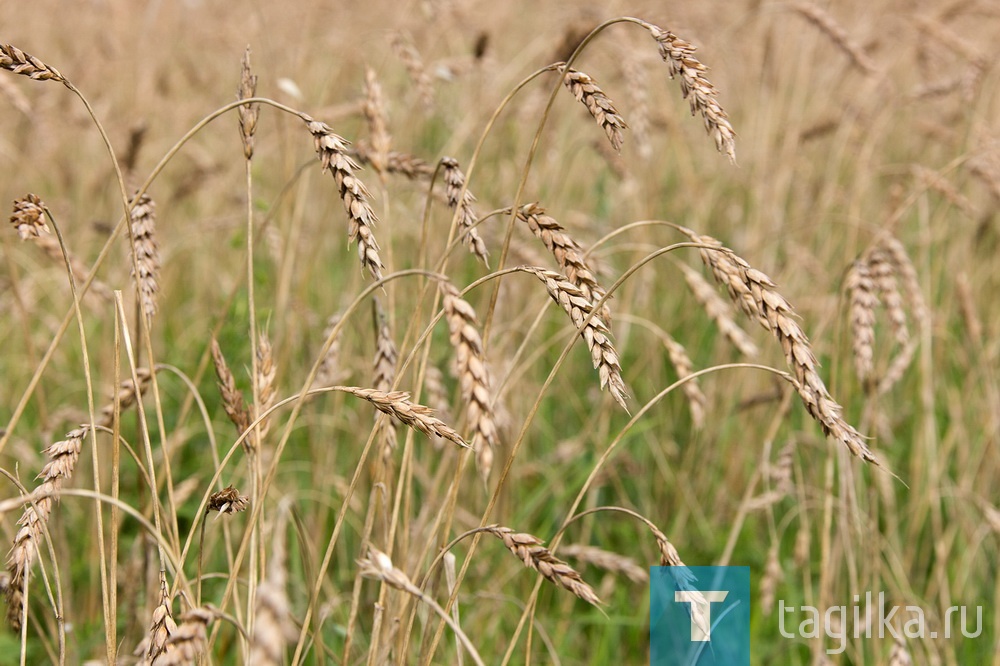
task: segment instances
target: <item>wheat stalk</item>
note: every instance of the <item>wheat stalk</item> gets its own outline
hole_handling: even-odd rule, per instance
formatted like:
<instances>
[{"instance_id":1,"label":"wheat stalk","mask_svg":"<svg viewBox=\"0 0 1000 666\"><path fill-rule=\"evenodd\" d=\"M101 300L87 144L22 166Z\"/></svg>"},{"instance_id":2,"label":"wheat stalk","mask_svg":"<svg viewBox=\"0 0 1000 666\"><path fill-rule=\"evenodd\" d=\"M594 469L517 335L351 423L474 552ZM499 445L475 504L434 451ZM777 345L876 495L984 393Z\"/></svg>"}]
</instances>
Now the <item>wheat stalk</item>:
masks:
<instances>
[{"instance_id":1,"label":"wheat stalk","mask_svg":"<svg viewBox=\"0 0 1000 666\"><path fill-rule=\"evenodd\" d=\"M446 195L449 207L459 209L458 227L464 243L474 255L488 265L488 253L484 242L475 227L479 219L473 208L475 198L469 190L465 188L465 176L459 167L458 161L450 157L443 157L440 162L444 170L443 177L446 187ZM464 196L461 195L464 188Z\"/></svg>"},{"instance_id":2,"label":"wheat stalk","mask_svg":"<svg viewBox=\"0 0 1000 666\"><path fill-rule=\"evenodd\" d=\"M355 172L359 167L349 156L347 152L349 142L336 134L326 124L303 116L308 128L314 139L315 147L324 171L329 170L337 184L342 201L349 219L349 242L357 241L359 256L363 267L367 269L374 279L381 280L383 265L378 254L379 246L373 234L373 229L378 219L368 201L370 194L360 179L355 176Z\"/></svg>"},{"instance_id":3,"label":"wheat stalk","mask_svg":"<svg viewBox=\"0 0 1000 666\"><path fill-rule=\"evenodd\" d=\"M530 203L521 207L518 211L517 217L526 223L533 235L540 239L556 260L559 267L569 280L581 290L587 299L595 303L604 298L607 292L598 282L593 272L586 262L584 250L555 219L547 215L545 209L536 203ZM611 325L611 314L607 301L601 305L598 313L605 323Z\"/></svg>"},{"instance_id":4,"label":"wheat stalk","mask_svg":"<svg viewBox=\"0 0 1000 666\"><path fill-rule=\"evenodd\" d=\"M776 289L775 284L763 273L753 268L745 261L712 237L697 234L689 229L678 228L696 243L715 247L716 249L701 248L700 253L705 264L711 269L716 280L727 288L731 297L744 312L772 334L781 343L788 365L792 370L799 395L808 412L821 426L826 435L846 446L852 454L879 467L883 466L868 447L860 433L842 417L843 408L833 399L816 369L818 365L807 337L797 322L792 307Z\"/></svg>"},{"instance_id":5,"label":"wheat stalk","mask_svg":"<svg viewBox=\"0 0 1000 666\"><path fill-rule=\"evenodd\" d=\"M54 443L43 451L50 459L44 466L38 476L41 481L32 495L37 498L26 507L18 523L21 527L15 536L7 564L9 579L6 592L8 608L8 620L14 632L20 632L25 601L24 592L32 565L38 551L38 544L43 536L45 527L64 481L71 477L80 454L83 440L91 428L87 424L67 433L64 440Z\"/></svg>"},{"instance_id":6,"label":"wheat stalk","mask_svg":"<svg viewBox=\"0 0 1000 666\"><path fill-rule=\"evenodd\" d=\"M577 100L583 103L597 123L602 127L615 151L620 151L624 138L623 131L629 126L617 111L613 102L588 74L561 65L558 70L564 74L563 82Z\"/></svg>"},{"instance_id":7,"label":"wheat stalk","mask_svg":"<svg viewBox=\"0 0 1000 666\"><path fill-rule=\"evenodd\" d=\"M463 400L467 403L467 425L473 434L472 443L477 452L477 467L484 482L488 481L498 440L497 428L491 403L492 399L488 369L475 311L469 303L463 299L457 288L449 282L443 281L439 283L443 298L443 306L450 333L450 342L455 351L456 362Z\"/></svg>"},{"instance_id":8,"label":"wheat stalk","mask_svg":"<svg viewBox=\"0 0 1000 666\"><path fill-rule=\"evenodd\" d=\"M130 271L135 278L135 271L138 267L137 288L143 311L149 319L157 312L157 294L159 290L158 278L160 266L159 251L155 233L155 205L152 199L145 193L130 201L130 213L132 233L132 243L131 248L134 258Z\"/></svg>"},{"instance_id":9,"label":"wheat stalk","mask_svg":"<svg viewBox=\"0 0 1000 666\"><path fill-rule=\"evenodd\" d=\"M594 368L598 370L602 390L606 388L620 405L627 410L626 401L627 395L618 355L611 342L609 328L597 313L592 316L594 305L581 289L559 273L534 267L522 266L520 270L533 274L544 284L550 296L569 316L586 342L591 355Z\"/></svg>"},{"instance_id":10,"label":"wheat stalk","mask_svg":"<svg viewBox=\"0 0 1000 666\"><path fill-rule=\"evenodd\" d=\"M639 22L646 27L657 44L662 59L668 63L670 78L680 77L682 96L688 99L692 115L700 112L707 131L712 136L718 150L726 154L732 163L736 163L735 148L735 133L725 111L716 99L718 92L713 85L703 74L709 69L695 57L696 47L671 32L645 22Z\"/></svg>"},{"instance_id":11,"label":"wheat stalk","mask_svg":"<svg viewBox=\"0 0 1000 666\"><path fill-rule=\"evenodd\" d=\"M521 560L526 567L536 570L549 581L566 589L582 600L599 607L601 602L591 586L584 582L580 574L566 563L556 557L546 548L540 545L544 542L537 537L526 533L516 533L510 528L491 524L483 529L502 541L507 549Z\"/></svg>"}]
</instances>

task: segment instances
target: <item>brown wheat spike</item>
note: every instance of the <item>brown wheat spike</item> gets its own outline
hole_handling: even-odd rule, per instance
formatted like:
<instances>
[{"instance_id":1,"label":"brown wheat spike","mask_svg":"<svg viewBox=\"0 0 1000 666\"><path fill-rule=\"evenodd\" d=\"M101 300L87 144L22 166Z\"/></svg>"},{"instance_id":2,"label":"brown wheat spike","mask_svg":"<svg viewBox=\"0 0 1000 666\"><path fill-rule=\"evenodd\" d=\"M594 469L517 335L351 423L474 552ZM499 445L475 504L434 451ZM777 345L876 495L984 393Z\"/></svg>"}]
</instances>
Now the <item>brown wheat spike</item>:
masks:
<instances>
[{"instance_id":1,"label":"brown wheat spike","mask_svg":"<svg viewBox=\"0 0 1000 666\"><path fill-rule=\"evenodd\" d=\"M4 69L20 75L27 76L34 80L49 80L63 83L68 88L72 89L71 83L54 68L47 65L35 57L22 51L16 47L8 44L0 44L0 69Z\"/></svg>"},{"instance_id":2,"label":"brown wheat spike","mask_svg":"<svg viewBox=\"0 0 1000 666\"><path fill-rule=\"evenodd\" d=\"M410 402L408 393L401 391L384 392L369 388L347 387L339 387L344 391L371 403L381 411L399 420L404 424L428 436L435 435L446 439L463 448L470 447L453 428L434 416L433 411L428 407Z\"/></svg>"},{"instance_id":3,"label":"brown wheat spike","mask_svg":"<svg viewBox=\"0 0 1000 666\"><path fill-rule=\"evenodd\" d=\"M849 57L853 65L867 74L872 74L876 72L876 66L869 57L857 43L852 40L844 28L825 10L809 2L796 2L791 5L792 9L818 28L843 52Z\"/></svg>"},{"instance_id":4,"label":"brown wheat spike","mask_svg":"<svg viewBox=\"0 0 1000 666\"><path fill-rule=\"evenodd\" d=\"M391 40L392 49L403 64L414 83L426 111L432 110L434 106L434 92L432 80L424 65L423 61L419 53L409 39L400 33L395 33Z\"/></svg>"},{"instance_id":5,"label":"brown wheat spike","mask_svg":"<svg viewBox=\"0 0 1000 666\"><path fill-rule=\"evenodd\" d=\"M494 458L494 451L498 443L498 433L491 403L492 398L489 374L475 312L471 305L463 299L457 288L449 282L440 282L445 316L448 322L451 346L455 349L456 362L463 400L467 403L467 426L473 432L472 443L477 452L477 467L484 482L488 481Z\"/></svg>"},{"instance_id":6,"label":"brown wheat spike","mask_svg":"<svg viewBox=\"0 0 1000 666\"><path fill-rule=\"evenodd\" d=\"M730 314L732 306L720 297L717 292L698 272L683 264L678 264L684 273L686 282L695 298L701 305L720 331L741 354L748 357L755 357L758 353L758 349L749 336L735 321Z\"/></svg>"},{"instance_id":7,"label":"brown wheat spike","mask_svg":"<svg viewBox=\"0 0 1000 666\"><path fill-rule=\"evenodd\" d=\"M586 262L584 250L565 230L555 219L547 215L545 209L536 203L530 203L521 207L518 213L518 219L524 221L535 236L540 239L556 260L559 267L569 280L583 292L586 298L596 303L605 296L606 291L598 282L593 272ZM599 316L610 326L611 322L611 315L607 300L598 311Z\"/></svg>"},{"instance_id":8,"label":"brown wheat spike","mask_svg":"<svg viewBox=\"0 0 1000 666\"><path fill-rule=\"evenodd\" d=\"M450 402L442 371L436 365L428 364L425 371L424 382L424 388L427 405L431 408L446 422L452 422L450 411ZM436 449L444 447L444 440L437 437L432 437Z\"/></svg>"},{"instance_id":9,"label":"brown wheat spike","mask_svg":"<svg viewBox=\"0 0 1000 666\"><path fill-rule=\"evenodd\" d=\"M653 145L650 140L650 122L648 89L642 69L640 59L637 53L630 52L626 54L623 63L623 71L631 104L630 116L632 120L631 127L635 136L640 156L646 161L653 156Z\"/></svg>"},{"instance_id":10,"label":"brown wheat spike","mask_svg":"<svg viewBox=\"0 0 1000 666\"><path fill-rule=\"evenodd\" d=\"M628 125L616 109L612 101L588 74L563 66L557 71L564 72L563 82L577 100L583 103L597 123L603 128L611 144L616 151L620 151L624 139L623 130L627 129Z\"/></svg>"},{"instance_id":11,"label":"brown wheat spike","mask_svg":"<svg viewBox=\"0 0 1000 666\"><path fill-rule=\"evenodd\" d=\"M881 251L885 252L893 266L900 280L903 291L914 319L919 328L928 324L930 320L930 314L922 293L917 272L905 248L899 240L890 236L881 240L878 247Z\"/></svg>"},{"instance_id":12,"label":"brown wheat spike","mask_svg":"<svg viewBox=\"0 0 1000 666\"><path fill-rule=\"evenodd\" d=\"M37 195L30 193L24 197L13 202L13 213L10 220L21 240L25 240L37 238L42 235L50 233L44 214L45 205Z\"/></svg>"},{"instance_id":13,"label":"brown wheat spike","mask_svg":"<svg viewBox=\"0 0 1000 666\"><path fill-rule=\"evenodd\" d=\"M214 617L211 611L203 607L199 607L191 610L181 616L181 623L167 641L165 649L157 658L152 661L152 666L194 666L201 655L205 652L207 645L207 625Z\"/></svg>"},{"instance_id":14,"label":"brown wheat spike","mask_svg":"<svg viewBox=\"0 0 1000 666\"><path fill-rule=\"evenodd\" d=\"M344 380L350 374L341 367L340 348L340 336L338 335L332 342L321 362L314 380L314 386L332 386ZM324 340L330 336L341 319L340 314L335 314L328 319L327 326L323 333Z\"/></svg>"},{"instance_id":15,"label":"brown wheat spike","mask_svg":"<svg viewBox=\"0 0 1000 666\"><path fill-rule=\"evenodd\" d=\"M211 344L211 351L218 381L220 392L223 399L223 405L227 415L236 428L238 433L242 435L249 427L251 420L250 413L245 403L242 393L237 389L234 378L227 364L217 341L213 338ZM253 451L253 443L249 437L244 440L244 447L248 453Z\"/></svg>"},{"instance_id":16,"label":"brown wheat spike","mask_svg":"<svg viewBox=\"0 0 1000 666\"><path fill-rule=\"evenodd\" d=\"M378 299L373 297L373 316L376 333L376 350L373 363L373 387L377 390L385 392L391 389L396 377L396 371L398 356L396 348L393 342L387 318ZM390 459L397 446L397 436L394 425L390 419L381 419L381 424L378 435L383 459Z\"/></svg>"},{"instance_id":17,"label":"brown wheat spike","mask_svg":"<svg viewBox=\"0 0 1000 666\"><path fill-rule=\"evenodd\" d=\"M177 625L172 616L166 578L161 571L160 578L160 591L159 602L153 612L149 631L132 654L138 657L140 666L148 666L161 654L166 650L166 645L169 639L177 630Z\"/></svg>"},{"instance_id":18,"label":"brown wheat spike","mask_svg":"<svg viewBox=\"0 0 1000 666\"><path fill-rule=\"evenodd\" d=\"M446 187L446 195L449 205L452 209L459 208L458 226L464 243L474 255L488 265L488 253L484 242L475 227L479 219L473 207L476 198L466 189L464 197L460 198L465 182L465 176L459 167L458 161L450 157L443 157L440 162L444 170L443 177Z\"/></svg>"},{"instance_id":19,"label":"brown wheat spike","mask_svg":"<svg viewBox=\"0 0 1000 666\"><path fill-rule=\"evenodd\" d=\"M896 340L901 344L905 345L909 338L909 332L906 313L896 277L896 270L888 254L877 246L871 251L866 253L866 262L869 266L872 285L877 289L877 296L884 306Z\"/></svg>"},{"instance_id":20,"label":"brown wheat spike","mask_svg":"<svg viewBox=\"0 0 1000 666\"><path fill-rule=\"evenodd\" d=\"M225 489L216 492L210 495L208 503L206 507L206 513L216 511L221 515L242 512L249 506L249 497L241 494L234 486L228 485Z\"/></svg>"},{"instance_id":21,"label":"brown wheat spike","mask_svg":"<svg viewBox=\"0 0 1000 666\"><path fill-rule=\"evenodd\" d=\"M905 639L897 630L894 634L893 646L889 654L888 666L913 666L913 659L907 647Z\"/></svg>"},{"instance_id":22,"label":"brown wheat spike","mask_svg":"<svg viewBox=\"0 0 1000 666\"><path fill-rule=\"evenodd\" d=\"M274 531L272 553L267 565L267 573L257 590L254 614L253 632L250 637L250 645L247 666L282 666L286 645L297 637L297 631L292 620L291 609L287 594L287 576L284 535L286 521L283 516L278 521Z\"/></svg>"},{"instance_id":23,"label":"brown wheat spike","mask_svg":"<svg viewBox=\"0 0 1000 666\"><path fill-rule=\"evenodd\" d=\"M257 362L257 371L254 379L257 390L260 414L266 413L275 404L276 392L275 388L276 370L271 342L267 333L262 331L259 336L256 352ZM269 430L271 421L269 417L265 417L258 425L254 435L259 441L264 439Z\"/></svg>"},{"instance_id":24,"label":"brown wheat spike","mask_svg":"<svg viewBox=\"0 0 1000 666\"><path fill-rule=\"evenodd\" d=\"M373 228L378 220L368 201L370 194L364 185L353 173L360 167L347 154L348 142L333 132L329 126L305 116L307 126L314 139L315 147L324 171L329 170L337 184L342 201L349 219L349 242L357 241L359 256L363 267L367 269L374 279L381 280L383 265L378 254L379 246L373 234Z\"/></svg>"},{"instance_id":25,"label":"brown wheat spike","mask_svg":"<svg viewBox=\"0 0 1000 666\"><path fill-rule=\"evenodd\" d=\"M429 180L434 172L434 167L425 160L408 153L390 150L385 153L383 167L386 173L401 175L410 180ZM368 141L360 140L351 145L349 154L362 164L373 164L375 148Z\"/></svg>"},{"instance_id":26,"label":"brown wheat spike","mask_svg":"<svg viewBox=\"0 0 1000 666\"><path fill-rule=\"evenodd\" d=\"M132 236L132 249L135 259L130 271L134 278L137 265L139 272L137 287L142 308L147 317L151 319L157 310L158 277L160 266L159 251L155 233L155 204L148 194L143 193L137 200L130 201Z\"/></svg>"},{"instance_id":27,"label":"brown wheat spike","mask_svg":"<svg viewBox=\"0 0 1000 666\"><path fill-rule=\"evenodd\" d=\"M842 417L843 408L833 399L816 369L818 365L807 337L799 325L790 304L778 293L774 284L765 274L753 268L745 261L712 237L700 235L681 226L682 231L695 242L717 248L700 250L703 261L712 271L717 281L727 288L732 298L748 316L755 319L781 343L788 365L792 370L798 392L808 412L821 426L826 435L846 446L852 454L879 467L883 467L868 447L860 433Z\"/></svg>"},{"instance_id":28,"label":"brown wheat spike","mask_svg":"<svg viewBox=\"0 0 1000 666\"><path fill-rule=\"evenodd\" d=\"M776 543L770 547L764 572L760 584L760 593L761 607L766 617L770 616L773 611L777 586L781 579L783 574L778 554L778 548Z\"/></svg>"},{"instance_id":29,"label":"brown wheat spike","mask_svg":"<svg viewBox=\"0 0 1000 666\"><path fill-rule=\"evenodd\" d=\"M570 544L559 548L560 554L568 558L580 561L610 572L623 575L634 583L646 583L649 579L647 570L637 564L635 560L620 554L592 546L580 544Z\"/></svg>"},{"instance_id":30,"label":"brown wheat spike","mask_svg":"<svg viewBox=\"0 0 1000 666\"><path fill-rule=\"evenodd\" d=\"M530 534L515 532L509 528L496 525L487 526L484 530L502 540L507 549L521 560L526 567L536 570L546 579L566 589L582 600L599 607L601 602L590 585L584 582L580 574L566 563L556 557L546 548L540 545L544 541Z\"/></svg>"},{"instance_id":31,"label":"brown wheat spike","mask_svg":"<svg viewBox=\"0 0 1000 666\"><path fill-rule=\"evenodd\" d=\"M43 201L36 195L29 193L24 197L14 201L13 212L10 221L22 240L31 240L49 256L60 264L64 262L63 251L56 237L50 233L45 216L46 207ZM87 279L88 271L86 266L67 249L67 256L70 268L76 281L80 286ZM96 279L91 283L90 292L106 300L112 299L112 290L104 283Z\"/></svg>"},{"instance_id":32,"label":"brown wheat spike","mask_svg":"<svg viewBox=\"0 0 1000 666\"><path fill-rule=\"evenodd\" d=\"M259 106L255 104L239 106L239 122L245 157L247 161L251 159L254 151L254 138L259 112ZM244 100L256 96L257 76L252 74L250 66L250 55L251 51L248 44L241 62L241 80L237 95L237 100Z\"/></svg>"},{"instance_id":33,"label":"brown wheat spike","mask_svg":"<svg viewBox=\"0 0 1000 666\"><path fill-rule=\"evenodd\" d=\"M151 378L149 370L141 367L136 369L136 375L139 381L139 391L136 390L133 380L129 378L122 380L118 389L115 394L111 396L111 401L100 409L100 416L97 422L97 426L111 427L113 423L115 405L116 401L120 406L120 410L124 410L134 405L138 397L145 393Z\"/></svg>"},{"instance_id":34,"label":"brown wheat spike","mask_svg":"<svg viewBox=\"0 0 1000 666\"><path fill-rule=\"evenodd\" d=\"M704 424L706 413L707 398L702 391L697 379L689 379L680 386L687 399L693 424L696 429L700 429ZM679 378L683 379L693 373L693 364L685 348L671 337L666 337L664 341L670 360L674 367Z\"/></svg>"},{"instance_id":35,"label":"brown wheat spike","mask_svg":"<svg viewBox=\"0 0 1000 666\"><path fill-rule=\"evenodd\" d=\"M56 500L56 496L65 481L71 477L79 457L84 438L90 430L90 426L83 425L67 433L65 440L54 443L43 452L50 459L43 467L38 477L41 481L33 492L34 502L26 506L18 523L21 527L15 536L8 560L7 567L10 576L6 592L8 607L8 620L15 633L20 631L23 610L25 602L24 589L44 531L44 527L51 513Z\"/></svg>"},{"instance_id":36,"label":"brown wheat spike","mask_svg":"<svg viewBox=\"0 0 1000 666\"><path fill-rule=\"evenodd\" d=\"M714 86L703 74L709 69L695 57L696 47L669 31L665 31L652 24L643 23L657 43L661 57L669 66L670 78L680 77L682 96L688 99L692 115L698 112L702 115L706 129L712 137L719 151L725 153L734 165L736 161L735 150L735 133L726 113L716 99L718 92Z\"/></svg>"},{"instance_id":37,"label":"brown wheat spike","mask_svg":"<svg viewBox=\"0 0 1000 666\"><path fill-rule=\"evenodd\" d=\"M365 99L362 108L368 127L372 147L371 156L371 162L374 169L379 173L384 173L386 168L387 154L391 146L391 137L387 128L386 113L381 86L373 69L366 67L365 74Z\"/></svg>"},{"instance_id":38,"label":"brown wheat spike","mask_svg":"<svg viewBox=\"0 0 1000 666\"><path fill-rule=\"evenodd\" d=\"M856 260L846 274L845 285L849 299L854 362L856 373L863 386L869 387L874 367L875 311L878 301L875 291L875 282L872 278L870 265L865 260Z\"/></svg>"},{"instance_id":39,"label":"brown wheat spike","mask_svg":"<svg viewBox=\"0 0 1000 666\"><path fill-rule=\"evenodd\" d=\"M523 266L519 268L536 276L545 286L550 296L569 316L586 342L591 354L594 368L599 371L601 389L607 388L615 400L627 410L626 402L627 395L618 355L611 342L609 329L597 313L584 324L584 320L593 312L593 303L582 290L561 274L539 268Z\"/></svg>"}]
</instances>

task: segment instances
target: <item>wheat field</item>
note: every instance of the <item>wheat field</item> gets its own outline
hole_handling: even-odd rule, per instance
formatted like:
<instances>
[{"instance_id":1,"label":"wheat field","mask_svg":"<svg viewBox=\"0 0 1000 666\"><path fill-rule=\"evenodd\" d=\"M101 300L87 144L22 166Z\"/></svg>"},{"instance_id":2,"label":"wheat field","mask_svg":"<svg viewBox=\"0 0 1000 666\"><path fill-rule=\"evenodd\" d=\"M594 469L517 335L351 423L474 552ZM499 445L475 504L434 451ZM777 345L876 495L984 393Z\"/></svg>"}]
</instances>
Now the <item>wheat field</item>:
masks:
<instances>
[{"instance_id":1,"label":"wheat field","mask_svg":"<svg viewBox=\"0 0 1000 666\"><path fill-rule=\"evenodd\" d=\"M737 565L750 567L752 664L1000 664L1000 453L1000 311L995 306L1000 238L1000 6L990 0L502 3L444 1L347 3L35 2L29 8L0 0L8 18L0 42L0 198L9 209L0 262L0 534L7 544L0 664L649 664L649 566ZM786 636L787 607L848 608L826 634ZM901 638L877 637L879 620L858 605L870 591L903 608L891 621ZM961 626L949 607L981 608Z\"/></svg>"}]
</instances>

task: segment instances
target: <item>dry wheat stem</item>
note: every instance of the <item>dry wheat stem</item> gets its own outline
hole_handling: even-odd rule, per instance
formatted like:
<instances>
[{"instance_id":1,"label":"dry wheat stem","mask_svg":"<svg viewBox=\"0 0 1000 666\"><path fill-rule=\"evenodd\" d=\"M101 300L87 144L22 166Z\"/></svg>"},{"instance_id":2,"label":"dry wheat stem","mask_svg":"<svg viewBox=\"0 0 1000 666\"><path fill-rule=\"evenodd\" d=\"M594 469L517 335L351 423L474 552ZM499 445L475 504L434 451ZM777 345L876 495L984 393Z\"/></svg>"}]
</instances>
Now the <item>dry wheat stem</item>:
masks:
<instances>
[{"instance_id":1,"label":"dry wheat stem","mask_svg":"<svg viewBox=\"0 0 1000 666\"><path fill-rule=\"evenodd\" d=\"M49 80L63 83L68 88L73 90L72 84L54 68L47 65L37 58L20 50L16 47L9 44L0 44L0 69L4 69L20 75L26 76L34 80Z\"/></svg>"},{"instance_id":2,"label":"dry wheat stem","mask_svg":"<svg viewBox=\"0 0 1000 666\"><path fill-rule=\"evenodd\" d=\"M807 337L799 325L790 304L778 293L774 284L765 274L753 268L745 261L712 237L697 234L689 229L677 227L695 242L718 248L699 250L703 261L712 271L717 282L726 287L732 299L744 312L772 334L781 344L788 364L794 375L798 392L808 412L821 426L826 435L846 446L852 454L877 466L883 467L859 432L842 417L843 408L832 398L817 370L818 365Z\"/></svg>"},{"instance_id":3,"label":"dry wheat stem","mask_svg":"<svg viewBox=\"0 0 1000 666\"><path fill-rule=\"evenodd\" d=\"M475 311L469 303L463 299L457 288L449 282L439 282L443 300L442 304L449 328L451 345L454 349L462 396L467 405L467 426L473 432L472 443L477 453L477 467L484 482L488 480L493 464L495 448L498 444L498 434L492 404L489 373Z\"/></svg>"},{"instance_id":4,"label":"dry wheat stem","mask_svg":"<svg viewBox=\"0 0 1000 666\"><path fill-rule=\"evenodd\" d=\"M389 327L389 323L378 298L373 298L373 315L376 332L376 350L373 363L373 386L376 390L386 392L392 389L396 378L398 355ZM381 455L384 460L389 460L397 447L397 434L393 422L385 418L380 418L376 412L376 419L379 430L378 436L381 448Z\"/></svg>"},{"instance_id":5,"label":"dry wheat stem","mask_svg":"<svg viewBox=\"0 0 1000 666\"><path fill-rule=\"evenodd\" d=\"M649 579L647 570L637 564L635 560L615 552L608 551L594 546L579 544L571 544L560 547L560 554L571 559L575 559L613 573L621 574L633 582L638 583L647 583Z\"/></svg>"},{"instance_id":6,"label":"dry wheat stem","mask_svg":"<svg viewBox=\"0 0 1000 666\"><path fill-rule=\"evenodd\" d=\"M726 154L732 163L736 164L735 147L735 133L725 111L716 99L718 92L710 81L703 74L709 69L695 57L696 47L669 31L665 31L655 25L644 22L639 23L646 28L657 43L662 59L668 63L670 78L680 77L682 96L688 99L692 115L700 111L707 131L714 140L717 150Z\"/></svg>"},{"instance_id":7,"label":"dry wheat stem","mask_svg":"<svg viewBox=\"0 0 1000 666\"><path fill-rule=\"evenodd\" d=\"M594 302L587 298L584 292L564 276L558 273L534 267L522 266L517 269L535 275L545 286L550 296L569 316L590 350L594 368L598 370L601 389L606 388L620 405L627 410L626 401L627 395L618 355L611 342L609 329L603 320L594 312Z\"/></svg>"},{"instance_id":8,"label":"dry wheat stem","mask_svg":"<svg viewBox=\"0 0 1000 666\"><path fill-rule=\"evenodd\" d=\"M455 159L450 157L443 157L440 162L444 170L443 177L446 188L446 196L450 207L458 211L458 230L464 243L475 256L488 266L488 253L484 242L475 227L480 220L472 205L476 199L466 187L466 178Z\"/></svg>"},{"instance_id":9,"label":"dry wheat stem","mask_svg":"<svg viewBox=\"0 0 1000 666\"><path fill-rule=\"evenodd\" d=\"M843 52L848 56L854 66L867 74L872 74L876 72L877 68L871 59L857 43L852 40L844 28L825 10L810 2L797 2L790 5L793 9L822 32Z\"/></svg>"},{"instance_id":10,"label":"dry wheat stem","mask_svg":"<svg viewBox=\"0 0 1000 666\"><path fill-rule=\"evenodd\" d=\"M514 532L511 528L496 525L486 526L483 530L500 539L508 550L520 559L526 567L536 570L545 578L569 591L579 598L599 608L602 603L590 585L584 582L580 574L566 563L556 557L546 548L540 545L544 541L530 534Z\"/></svg>"},{"instance_id":11,"label":"dry wheat stem","mask_svg":"<svg viewBox=\"0 0 1000 666\"><path fill-rule=\"evenodd\" d=\"M149 196L145 193L130 202L130 222L132 229L132 251L134 255L130 274L135 277L136 266L139 272L136 282L137 291L146 317L151 319L157 310L157 294L159 290L158 278L160 266L159 250L155 232L155 204Z\"/></svg>"},{"instance_id":12,"label":"dry wheat stem","mask_svg":"<svg viewBox=\"0 0 1000 666\"><path fill-rule=\"evenodd\" d=\"M408 393L401 391L384 392L369 388L349 387L335 387L336 389L349 393L369 402L381 411L397 419L404 424L428 436L435 435L446 439L463 448L470 447L453 428L434 416L433 411L428 407L410 402Z\"/></svg>"},{"instance_id":13,"label":"dry wheat stem","mask_svg":"<svg viewBox=\"0 0 1000 666\"><path fill-rule=\"evenodd\" d=\"M583 103L597 123L602 127L615 151L620 151L624 138L623 131L628 128L627 123L617 111L612 101L588 74L563 66L557 70L564 74L563 82L577 100Z\"/></svg>"},{"instance_id":14,"label":"dry wheat stem","mask_svg":"<svg viewBox=\"0 0 1000 666\"><path fill-rule=\"evenodd\" d=\"M701 305L720 331L744 356L753 357L758 354L758 349L749 336L735 321L731 315L732 305L721 298L713 287L698 272L683 264L678 264L684 273L685 279L695 298Z\"/></svg>"},{"instance_id":15,"label":"dry wheat stem","mask_svg":"<svg viewBox=\"0 0 1000 666\"><path fill-rule=\"evenodd\" d=\"M349 219L349 242L358 241L358 251L362 266L367 269L375 280L381 280L384 267L378 254L379 246L372 231L378 219L368 201L370 193L354 172L360 167L347 154L349 142L334 133L330 127L305 115L303 119L314 139L315 147L324 171L329 170L337 184L342 201Z\"/></svg>"},{"instance_id":16,"label":"dry wheat stem","mask_svg":"<svg viewBox=\"0 0 1000 666\"><path fill-rule=\"evenodd\" d=\"M598 282L586 260L584 250L555 219L547 215L545 209L536 203L529 203L520 208L517 215L518 219L524 221L533 234L540 239L556 260L560 269L572 283L578 287L588 299L595 303L604 298L607 292ZM607 301L600 306L598 314L607 325L611 325L611 314Z\"/></svg>"},{"instance_id":17,"label":"dry wheat stem","mask_svg":"<svg viewBox=\"0 0 1000 666\"><path fill-rule=\"evenodd\" d=\"M251 160L254 150L254 139L260 107L256 104L247 104L238 107L239 123L245 158ZM256 96L257 76L252 74L250 66L250 47L247 46L241 62L241 80L236 99L243 100Z\"/></svg>"},{"instance_id":18,"label":"dry wheat stem","mask_svg":"<svg viewBox=\"0 0 1000 666\"><path fill-rule=\"evenodd\" d=\"M14 539L7 563L9 578L6 593L8 608L8 620L14 632L20 632L23 611L25 603L23 592L47 522L56 501L58 492L65 481L71 477L80 454L83 440L91 428L87 424L66 433L66 439L53 444L43 451L50 458L37 477L41 480L35 491L39 496L33 503L25 507L22 517L18 521L19 529Z\"/></svg>"}]
</instances>

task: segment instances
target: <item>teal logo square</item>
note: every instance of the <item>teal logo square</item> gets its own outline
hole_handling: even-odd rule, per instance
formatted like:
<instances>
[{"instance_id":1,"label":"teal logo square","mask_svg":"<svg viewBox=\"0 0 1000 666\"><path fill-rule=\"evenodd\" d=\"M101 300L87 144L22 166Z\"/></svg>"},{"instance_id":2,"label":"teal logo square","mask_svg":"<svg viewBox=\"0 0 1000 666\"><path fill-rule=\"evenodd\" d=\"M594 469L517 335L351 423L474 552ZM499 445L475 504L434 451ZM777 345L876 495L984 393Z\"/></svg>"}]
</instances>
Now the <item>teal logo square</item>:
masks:
<instances>
[{"instance_id":1,"label":"teal logo square","mask_svg":"<svg viewBox=\"0 0 1000 666\"><path fill-rule=\"evenodd\" d=\"M650 666L750 666L750 567L661 567L650 567Z\"/></svg>"}]
</instances>

